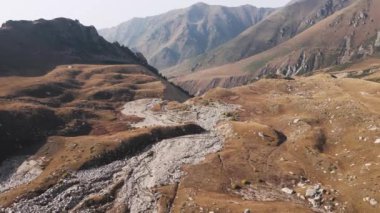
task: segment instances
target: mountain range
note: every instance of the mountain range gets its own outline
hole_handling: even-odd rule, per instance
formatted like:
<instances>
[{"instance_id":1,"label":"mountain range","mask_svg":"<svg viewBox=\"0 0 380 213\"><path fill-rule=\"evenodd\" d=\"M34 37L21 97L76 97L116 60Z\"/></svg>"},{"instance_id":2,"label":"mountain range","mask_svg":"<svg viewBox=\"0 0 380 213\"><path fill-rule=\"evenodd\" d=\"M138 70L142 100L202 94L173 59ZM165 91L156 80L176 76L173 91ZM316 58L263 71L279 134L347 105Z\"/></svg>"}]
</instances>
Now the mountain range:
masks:
<instances>
[{"instance_id":1,"label":"mountain range","mask_svg":"<svg viewBox=\"0 0 380 213\"><path fill-rule=\"evenodd\" d=\"M282 8L280 8L260 22L250 27L228 42L215 49L197 57L191 59L168 70L162 70L169 75L174 75L188 71L195 71L235 62L275 47L283 42L288 40L299 34L335 12L349 5L353 1L347 0L302 0L300 1L292 1Z\"/></svg>"},{"instance_id":2,"label":"mountain range","mask_svg":"<svg viewBox=\"0 0 380 213\"><path fill-rule=\"evenodd\" d=\"M187 56L170 64L158 67L161 73L192 94L201 94L214 87L232 87L242 85L253 81L261 76L278 74L288 76L307 74L313 71L331 66L347 64L376 54L377 48L377 30L379 26L376 10L378 6L376 1L346 0L299 0L289 2L286 6L276 9L260 9L266 12L243 30L237 31L223 42L210 48L205 48L195 54L186 54L195 46L179 48ZM161 27L167 23L163 17L170 17L177 20L182 20L183 15L178 15L180 11L184 12L196 11L200 14L204 11L208 11L208 19L199 17L203 20L217 20L222 15L211 12L207 9L223 8L204 4L197 4L189 8L143 19L135 19L111 29L100 30L101 34L111 41L124 42L142 52L148 50L160 50L158 46L163 44L160 39L145 39L145 33L149 33L150 37L165 34L165 27ZM154 30L144 31L141 37L135 36L133 30L127 30L126 26L137 20L153 22L157 28L147 27ZM183 35L182 27L176 27L177 31L171 31L166 37L172 47L178 47L182 44L175 35ZM211 37L187 35L179 38L203 38L209 42ZM215 22L208 21L207 30L217 26ZM166 57L161 62L167 59L171 60L173 55L161 54L157 56ZM248 6L243 6L238 10L238 14L245 14L242 9L252 8ZM222 13L230 14L229 10L236 10L236 8L224 8ZM148 61L156 65L156 59L152 59L148 53ZM194 43L204 47L209 47L203 43L198 41ZM136 38L143 39L142 44ZM207 35L213 34L207 31Z\"/></svg>"}]
</instances>

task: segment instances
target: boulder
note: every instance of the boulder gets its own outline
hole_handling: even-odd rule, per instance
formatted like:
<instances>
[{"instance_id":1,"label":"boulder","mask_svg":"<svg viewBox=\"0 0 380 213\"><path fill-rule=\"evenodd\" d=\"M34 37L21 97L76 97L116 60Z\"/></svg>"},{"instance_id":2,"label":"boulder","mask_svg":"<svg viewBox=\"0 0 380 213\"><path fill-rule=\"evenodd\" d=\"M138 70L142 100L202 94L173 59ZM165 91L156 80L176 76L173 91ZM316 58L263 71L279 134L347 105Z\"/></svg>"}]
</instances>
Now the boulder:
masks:
<instances>
[{"instance_id":1,"label":"boulder","mask_svg":"<svg viewBox=\"0 0 380 213\"><path fill-rule=\"evenodd\" d=\"M314 185L316 186L309 187L306 191L305 196L308 197L315 197L313 196L317 195L318 191L320 188L320 186L318 185Z\"/></svg>"},{"instance_id":2,"label":"boulder","mask_svg":"<svg viewBox=\"0 0 380 213\"><path fill-rule=\"evenodd\" d=\"M245 208L244 213L251 213L251 210L250 209L246 209Z\"/></svg>"},{"instance_id":3,"label":"boulder","mask_svg":"<svg viewBox=\"0 0 380 213\"><path fill-rule=\"evenodd\" d=\"M369 203L373 206L377 205L378 204L378 200L377 202L376 200L372 198L372 199L369 200Z\"/></svg>"},{"instance_id":4,"label":"boulder","mask_svg":"<svg viewBox=\"0 0 380 213\"><path fill-rule=\"evenodd\" d=\"M377 38L375 42L375 47L380 47L380 31L378 31L377 36Z\"/></svg>"},{"instance_id":5,"label":"boulder","mask_svg":"<svg viewBox=\"0 0 380 213\"><path fill-rule=\"evenodd\" d=\"M290 195L294 193L295 193L295 191L289 188L285 187L286 188L282 188L281 191L285 193Z\"/></svg>"}]
</instances>

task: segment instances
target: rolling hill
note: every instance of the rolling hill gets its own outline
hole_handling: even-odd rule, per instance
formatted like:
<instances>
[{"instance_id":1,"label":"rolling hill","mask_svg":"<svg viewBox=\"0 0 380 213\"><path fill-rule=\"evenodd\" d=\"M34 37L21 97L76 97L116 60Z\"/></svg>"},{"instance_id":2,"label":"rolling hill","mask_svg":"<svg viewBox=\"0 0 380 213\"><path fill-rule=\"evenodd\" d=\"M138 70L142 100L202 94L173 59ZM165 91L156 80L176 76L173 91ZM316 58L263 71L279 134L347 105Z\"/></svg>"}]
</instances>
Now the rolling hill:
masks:
<instances>
[{"instance_id":1,"label":"rolling hill","mask_svg":"<svg viewBox=\"0 0 380 213\"><path fill-rule=\"evenodd\" d=\"M2 101L2 106L7 106L7 110L24 114L26 118L33 112L30 120L17 128L21 130L40 121L51 122L50 115L56 115L63 125L50 125L45 144L29 157L20 156L9 159L0 165L0 209L6 212L59 212L63 211L78 212L98 211L123 212L194 212L200 211L241 212L254 210L260 212L379 212L379 143L380 87L378 83L359 79L337 78L327 74L291 79L263 79L246 86L229 89L214 89L201 96L181 103L156 99L163 96L164 85L139 65L72 65L71 69L65 66L59 67L43 77L25 78L18 79L19 85L5 85L12 79L4 78L1 86L2 96L13 96L18 104L11 101ZM80 86L65 89L65 93L74 95L73 101L57 106L53 104L63 95L42 93L35 88L44 81L49 84L76 80ZM44 118L38 115L45 110L51 110ZM10 119L11 123L20 125L16 119ZM370 68L364 64L359 64L364 69Z\"/></svg>"}]
</instances>

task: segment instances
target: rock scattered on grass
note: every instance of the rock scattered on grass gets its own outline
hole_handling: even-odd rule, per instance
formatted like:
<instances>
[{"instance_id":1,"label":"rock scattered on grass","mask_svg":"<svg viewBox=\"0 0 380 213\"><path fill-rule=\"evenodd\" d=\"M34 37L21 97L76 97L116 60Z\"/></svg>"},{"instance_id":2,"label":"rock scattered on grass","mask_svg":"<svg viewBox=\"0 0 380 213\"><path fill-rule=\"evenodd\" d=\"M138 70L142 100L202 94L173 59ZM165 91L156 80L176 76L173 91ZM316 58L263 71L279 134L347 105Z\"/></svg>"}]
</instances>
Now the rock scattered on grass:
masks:
<instances>
[{"instance_id":1,"label":"rock scattered on grass","mask_svg":"<svg viewBox=\"0 0 380 213\"><path fill-rule=\"evenodd\" d=\"M378 200L377 202L373 197L372 199L370 199L369 203L373 206L377 205L378 204Z\"/></svg>"},{"instance_id":2,"label":"rock scattered on grass","mask_svg":"<svg viewBox=\"0 0 380 213\"><path fill-rule=\"evenodd\" d=\"M372 206L376 206L378 203L378 201L373 198L367 197L363 198L364 203L365 202L367 202Z\"/></svg>"},{"instance_id":3,"label":"rock scattered on grass","mask_svg":"<svg viewBox=\"0 0 380 213\"><path fill-rule=\"evenodd\" d=\"M289 188L285 187L286 188L282 188L281 191L285 193L290 195L295 193L295 191Z\"/></svg>"},{"instance_id":4,"label":"rock scattered on grass","mask_svg":"<svg viewBox=\"0 0 380 213\"><path fill-rule=\"evenodd\" d=\"M297 118L298 119L294 119L293 122L295 124L296 124L301 120Z\"/></svg>"},{"instance_id":5,"label":"rock scattered on grass","mask_svg":"<svg viewBox=\"0 0 380 213\"><path fill-rule=\"evenodd\" d=\"M308 197L313 197L317 194L318 190L319 188L320 190L320 186L318 185L314 185L316 186L309 187L306 191L305 196Z\"/></svg>"}]
</instances>

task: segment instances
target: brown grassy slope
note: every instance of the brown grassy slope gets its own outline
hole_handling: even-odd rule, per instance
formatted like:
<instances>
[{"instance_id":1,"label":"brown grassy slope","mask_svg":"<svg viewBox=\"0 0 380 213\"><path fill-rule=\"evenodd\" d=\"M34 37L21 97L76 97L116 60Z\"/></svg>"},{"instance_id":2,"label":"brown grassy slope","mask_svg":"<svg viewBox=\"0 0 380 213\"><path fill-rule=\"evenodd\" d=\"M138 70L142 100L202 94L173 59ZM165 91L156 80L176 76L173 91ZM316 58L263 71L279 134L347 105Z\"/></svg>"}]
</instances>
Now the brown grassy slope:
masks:
<instances>
[{"instance_id":1,"label":"brown grassy slope","mask_svg":"<svg viewBox=\"0 0 380 213\"><path fill-rule=\"evenodd\" d=\"M48 135L74 136L91 134L95 135L124 130L129 128L124 121L118 119L119 109L125 102L143 98L163 98L182 101L188 97L187 95L157 76L146 68L138 65L71 65L58 67L43 77L6 77L0 78L0 128L1 154L2 158L18 150L22 150L38 142L43 142Z\"/></svg>"},{"instance_id":2,"label":"brown grassy slope","mask_svg":"<svg viewBox=\"0 0 380 213\"><path fill-rule=\"evenodd\" d=\"M338 77L360 78L363 79L380 83L380 59L378 58L369 58L353 64L347 64L349 65L339 68L341 67L334 67L323 69L319 72L328 72Z\"/></svg>"},{"instance_id":3,"label":"brown grassy slope","mask_svg":"<svg viewBox=\"0 0 380 213\"><path fill-rule=\"evenodd\" d=\"M296 74L300 74L333 65L354 61L367 56L371 53L371 48L375 53L377 49L374 45L377 33L377 30L380 26L380 14L377 12L380 7L380 2L373 0L357 0L350 6L333 14L302 33L287 41L269 50L262 53L240 61L222 66L205 70L182 77L180 77L174 80L179 86L191 80L205 82L201 85L206 85L213 81L213 76L227 78L244 75L258 76L278 72L291 75ZM363 12L364 18L360 18ZM360 51L362 45L364 50ZM347 39L351 41L346 43ZM215 87L220 85L216 84Z\"/></svg>"},{"instance_id":4,"label":"brown grassy slope","mask_svg":"<svg viewBox=\"0 0 380 213\"><path fill-rule=\"evenodd\" d=\"M326 75L316 75L316 76L291 80L262 80L246 86L232 89L215 89L205 94L204 99L221 100L243 106L239 114L240 121L230 123L232 129L222 152L210 155L202 164L187 167L187 175L180 181L172 209L176 212L193 212L202 208L206 211L225 212L241 212L247 208L257 212L310 212L309 204L295 195L288 196L280 191L282 187L290 187L303 194L305 189L296 186L302 177L309 179L311 185L319 183L330 193L323 195L325 205L332 204L337 212L379 212L379 205L372 206L362 198L369 197L380 200L380 188L379 183L380 145L373 142L379 137L380 119L380 84L356 79L336 79ZM275 131L282 133L287 140L280 142L279 136ZM251 184L241 184L242 180L248 180ZM242 186L240 190L234 189L236 184Z\"/></svg>"}]
</instances>

